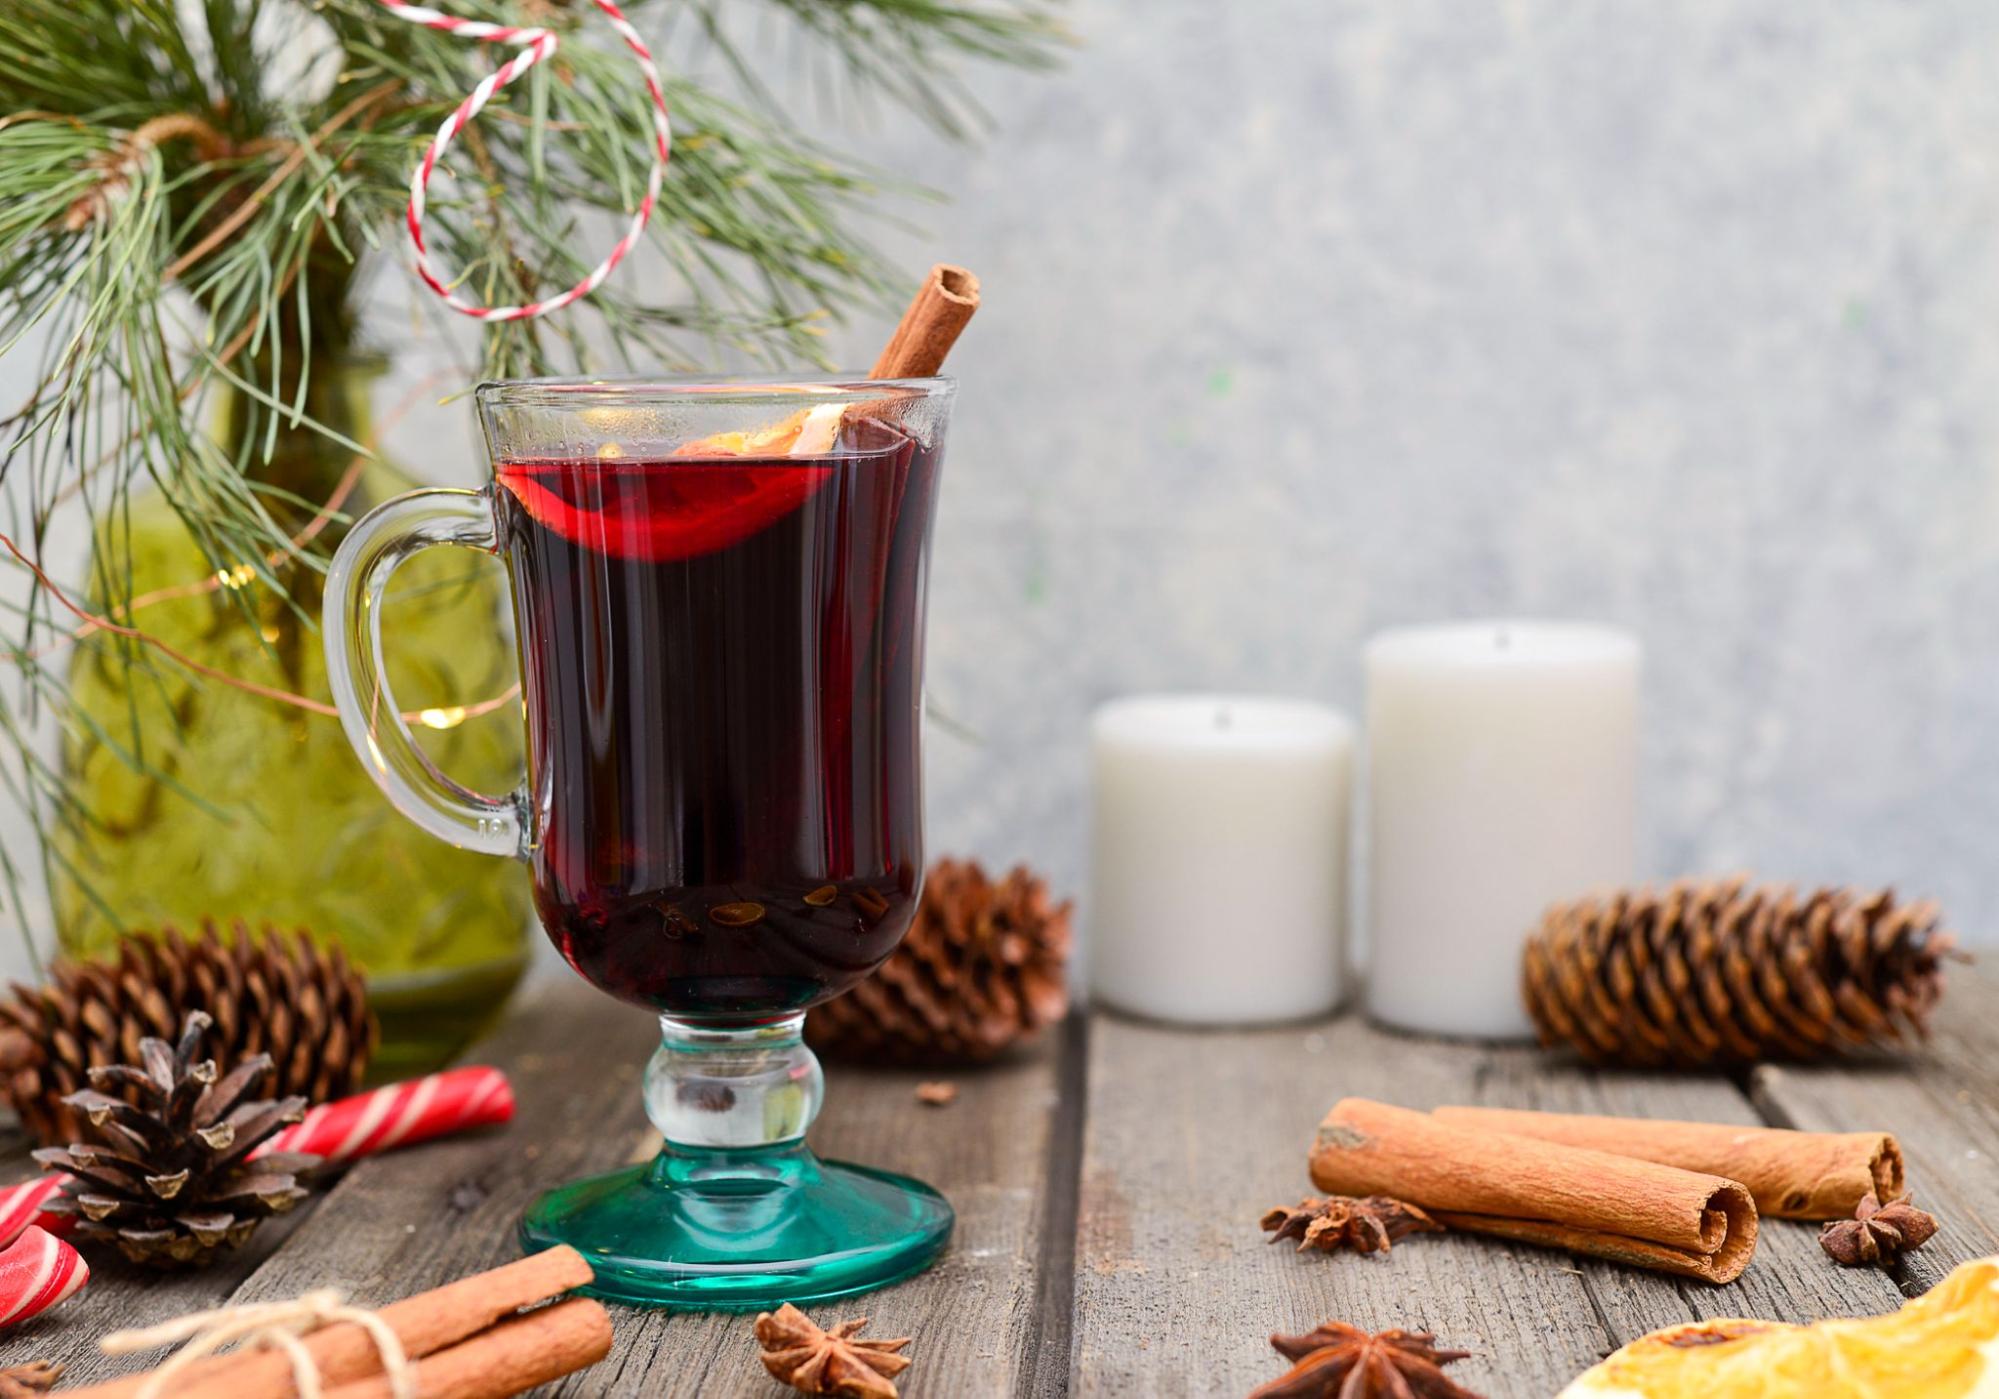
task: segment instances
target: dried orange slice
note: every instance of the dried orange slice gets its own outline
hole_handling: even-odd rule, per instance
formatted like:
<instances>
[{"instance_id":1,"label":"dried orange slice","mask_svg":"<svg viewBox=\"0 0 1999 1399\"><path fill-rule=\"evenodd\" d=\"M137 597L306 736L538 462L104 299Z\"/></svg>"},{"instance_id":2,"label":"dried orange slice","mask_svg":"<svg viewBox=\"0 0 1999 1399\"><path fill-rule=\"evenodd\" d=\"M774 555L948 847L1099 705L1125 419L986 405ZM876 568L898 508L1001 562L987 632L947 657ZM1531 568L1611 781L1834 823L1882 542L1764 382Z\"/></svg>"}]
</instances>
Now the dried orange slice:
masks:
<instances>
[{"instance_id":1,"label":"dried orange slice","mask_svg":"<svg viewBox=\"0 0 1999 1399\"><path fill-rule=\"evenodd\" d=\"M1565 1388L1558 1399L1999 1399L1999 1257L1963 1263L1935 1288L1892 1313L1864 1319L1823 1321L1806 1326L1742 1319L1691 1323L1654 1332L1620 1349Z\"/></svg>"},{"instance_id":2,"label":"dried orange slice","mask_svg":"<svg viewBox=\"0 0 1999 1399\"><path fill-rule=\"evenodd\" d=\"M822 455L831 450L837 438L844 406L837 404L824 404L792 414L777 424L752 431L729 431L686 443L674 451L674 456L740 456L757 457Z\"/></svg>"}]
</instances>

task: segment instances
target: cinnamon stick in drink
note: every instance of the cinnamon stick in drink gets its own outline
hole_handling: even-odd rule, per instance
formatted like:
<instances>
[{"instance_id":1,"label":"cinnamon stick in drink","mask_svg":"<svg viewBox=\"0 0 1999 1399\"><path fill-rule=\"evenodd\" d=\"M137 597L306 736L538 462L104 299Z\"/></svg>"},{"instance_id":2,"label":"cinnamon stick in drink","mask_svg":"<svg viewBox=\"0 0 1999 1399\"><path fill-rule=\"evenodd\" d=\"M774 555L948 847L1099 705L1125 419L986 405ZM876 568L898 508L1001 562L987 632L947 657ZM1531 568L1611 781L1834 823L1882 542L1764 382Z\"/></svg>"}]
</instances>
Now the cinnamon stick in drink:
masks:
<instances>
[{"instance_id":1,"label":"cinnamon stick in drink","mask_svg":"<svg viewBox=\"0 0 1999 1399\"><path fill-rule=\"evenodd\" d=\"M586 1260L573 1248L560 1246L380 1307L377 1314L399 1338L409 1358L425 1356L471 1337L521 1309L587 1284L595 1275ZM174 1392L227 1394L232 1399L282 1399L295 1393L290 1360L279 1350L239 1352L192 1366ZM318 1367L324 1383L330 1386L380 1371L381 1363L375 1343L362 1328L349 1322L322 1327L303 1338L304 1347ZM131 1399L150 1377L142 1373L63 1393L67 1399Z\"/></svg>"},{"instance_id":2,"label":"cinnamon stick in drink","mask_svg":"<svg viewBox=\"0 0 1999 1399\"><path fill-rule=\"evenodd\" d=\"M1895 1138L1886 1132L1818 1133L1773 1128L1446 1105L1432 1114L1447 1122L1599 1150L1735 1180L1748 1188L1762 1216L1807 1220L1841 1220L1852 1218L1861 1198L1871 1193L1884 1203L1906 1193L1902 1152Z\"/></svg>"},{"instance_id":3,"label":"cinnamon stick in drink","mask_svg":"<svg viewBox=\"0 0 1999 1399\"><path fill-rule=\"evenodd\" d=\"M609 1314L600 1303L578 1297L503 1322L463 1342L423 1358L415 1364L415 1399L505 1399L603 1360L613 1341ZM326 1399L394 1399L395 1392L386 1374L378 1374L326 1391Z\"/></svg>"},{"instance_id":4,"label":"cinnamon stick in drink","mask_svg":"<svg viewBox=\"0 0 1999 1399\"><path fill-rule=\"evenodd\" d=\"M946 264L934 264L869 373L871 380L917 379L937 376L957 338L980 305L979 279L967 269ZM903 404L896 397L845 404L824 404L795 413L781 423L751 436L757 448L781 455L816 456L828 451L839 438L842 425L876 417L901 425ZM706 439L679 447L677 456L716 451L717 442ZM741 451L740 444L721 449L729 456Z\"/></svg>"},{"instance_id":5,"label":"cinnamon stick in drink","mask_svg":"<svg viewBox=\"0 0 1999 1399\"><path fill-rule=\"evenodd\" d=\"M1419 1206L1449 1228L1496 1235L1717 1283L1732 1281L1746 1267L1754 1251L1758 1220L1751 1194L1736 1181L1626 1157L1448 1122L1428 1114L1351 1097L1339 1103L1320 1125L1310 1158L1311 1178L1326 1193L1362 1196L1381 1193Z\"/></svg>"},{"instance_id":6,"label":"cinnamon stick in drink","mask_svg":"<svg viewBox=\"0 0 1999 1399\"><path fill-rule=\"evenodd\" d=\"M979 279L966 268L940 263L933 267L868 376L873 379L927 378L938 373L955 341L979 306Z\"/></svg>"}]
</instances>

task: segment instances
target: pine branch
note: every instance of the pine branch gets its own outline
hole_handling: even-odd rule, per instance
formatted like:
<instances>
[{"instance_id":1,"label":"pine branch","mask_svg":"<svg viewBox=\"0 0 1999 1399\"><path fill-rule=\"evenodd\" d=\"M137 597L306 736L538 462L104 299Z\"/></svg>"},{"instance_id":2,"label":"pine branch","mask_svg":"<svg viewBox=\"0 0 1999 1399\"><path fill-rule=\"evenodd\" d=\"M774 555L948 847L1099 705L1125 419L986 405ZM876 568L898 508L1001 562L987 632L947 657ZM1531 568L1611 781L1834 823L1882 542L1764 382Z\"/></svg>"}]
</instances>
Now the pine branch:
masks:
<instances>
[{"instance_id":1,"label":"pine branch","mask_svg":"<svg viewBox=\"0 0 1999 1399\"><path fill-rule=\"evenodd\" d=\"M172 736L147 730L138 699L188 684L188 669L134 637L105 630L77 641L78 653L123 675L128 711L118 723L76 709L61 665L41 663L41 648L74 628L47 588L42 546L58 509L72 504L90 519L95 547L85 579L64 588L114 619L132 602L132 501L150 486L174 509L212 571L284 594L278 559L321 567L324 538L293 546L297 522L317 505L258 473L303 441L345 454L354 450L312 407L322 366L364 339L351 292L371 263L404 264L401 223L409 172L442 120L507 51L405 23L369 0L11 0L0 11L0 356L19 357L32 339L45 345L26 401L0 405L0 503L27 570L4 627L19 684L0 688L0 785L34 817L45 870L61 860L51 832L88 833L103 823L36 743L45 716L154 781L171 784ZM655 34L686 8L733 72L737 97L682 75L669 52L662 65L677 140L644 255L563 317L488 328L483 370L497 377L600 369L605 353L630 365L692 367L729 352L780 363L817 360L824 323L881 300L892 277L863 234L883 198L922 192L799 132L767 89L757 59L726 40L720 0L636 0L629 12ZM456 145L431 199L429 233L436 261L487 302L519 301L580 278L629 215L647 177L649 118L624 49L582 0L440 0L466 17L553 25L563 34L560 56L505 91ZM1045 66L1065 38L1044 0L759 0L844 72L853 90L900 104L944 132L963 133L976 114L958 75L964 62ZM266 90L289 45L325 49L332 90ZM0 880L27 924L15 880L31 862L0 848ZM231 429L219 440L203 427L220 401L231 405ZM224 589L249 625L247 593Z\"/></svg>"}]
</instances>

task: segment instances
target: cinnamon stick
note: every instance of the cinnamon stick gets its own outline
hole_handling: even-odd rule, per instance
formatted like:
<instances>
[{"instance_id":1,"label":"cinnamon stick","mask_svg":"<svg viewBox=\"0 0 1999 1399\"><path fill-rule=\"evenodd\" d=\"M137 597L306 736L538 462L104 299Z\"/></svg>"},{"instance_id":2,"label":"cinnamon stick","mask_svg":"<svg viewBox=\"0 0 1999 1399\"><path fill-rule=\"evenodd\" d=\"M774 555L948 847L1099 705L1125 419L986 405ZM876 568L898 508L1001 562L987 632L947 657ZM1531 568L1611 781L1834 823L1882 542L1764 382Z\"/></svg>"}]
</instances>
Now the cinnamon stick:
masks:
<instances>
[{"instance_id":1,"label":"cinnamon stick","mask_svg":"<svg viewBox=\"0 0 1999 1399\"><path fill-rule=\"evenodd\" d=\"M1603 1151L1732 1179L1748 1188L1762 1216L1807 1220L1849 1220L1865 1194L1887 1202L1906 1193L1902 1152L1895 1138L1886 1132L1822 1133L1680 1121L1565 1114L1447 1105L1432 1114L1443 1121Z\"/></svg>"},{"instance_id":2,"label":"cinnamon stick","mask_svg":"<svg viewBox=\"0 0 1999 1399\"><path fill-rule=\"evenodd\" d=\"M954 342L979 306L979 281L968 269L938 263L933 266L868 375L871 380L927 378L938 374ZM829 450L839 438L843 424L873 419L907 428L911 394L841 405L825 404L797 412L773 428L755 436L759 446L785 455L817 456ZM715 450L715 442L706 439L679 447L678 455ZM723 451L733 456L736 447Z\"/></svg>"},{"instance_id":3,"label":"cinnamon stick","mask_svg":"<svg viewBox=\"0 0 1999 1399\"><path fill-rule=\"evenodd\" d=\"M1381 1193L1419 1206L1449 1228L1498 1235L1717 1283L1732 1281L1753 1255L1758 1223L1755 1204L1746 1188L1731 1180L1620 1156L1447 1122L1428 1114L1351 1097L1339 1103L1322 1122L1311 1152L1310 1177L1325 1192L1358 1196Z\"/></svg>"},{"instance_id":4,"label":"cinnamon stick","mask_svg":"<svg viewBox=\"0 0 1999 1399\"><path fill-rule=\"evenodd\" d=\"M870 379L926 378L938 373L955 341L979 306L979 279L966 268L940 263L932 268L870 372Z\"/></svg>"},{"instance_id":5,"label":"cinnamon stick","mask_svg":"<svg viewBox=\"0 0 1999 1399\"><path fill-rule=\"evenodd\" d=\"M378 1312L412 1358L425 1356L473 1336L520 1309L571 1290L592 1280L594 1274L587 1261L573 1248L560 1246L381 1307ZM280 1351L239 1352L189 1367L186 1387L176 1386L176 1394L225 1393L232 1399L283 1399L295 1393L290 1362ZM380 1356L372 1339L357 1325L341 1322L310 1333L302 1341L328 1386L380 1371ZM130 1399L149 1378L144 1372L65 1393L67 1399Z\"/></svg>"},{"instance_id":6,"label":"cinnamon stick","mask_svg":"<svg viewBox=\"0 0 1999 1399\"><path fill-rule=\"evenodd\" d=\"M608 1312L599 1302L577 1297L500 1323L467 1340L423 1358L415 1366L415 1399L504 1399L594 1364L609 1354L613 1333ZM388 1376L378 1374L327 1391L324 1399L394 1399Z\"/></svg>"}]
</instances>

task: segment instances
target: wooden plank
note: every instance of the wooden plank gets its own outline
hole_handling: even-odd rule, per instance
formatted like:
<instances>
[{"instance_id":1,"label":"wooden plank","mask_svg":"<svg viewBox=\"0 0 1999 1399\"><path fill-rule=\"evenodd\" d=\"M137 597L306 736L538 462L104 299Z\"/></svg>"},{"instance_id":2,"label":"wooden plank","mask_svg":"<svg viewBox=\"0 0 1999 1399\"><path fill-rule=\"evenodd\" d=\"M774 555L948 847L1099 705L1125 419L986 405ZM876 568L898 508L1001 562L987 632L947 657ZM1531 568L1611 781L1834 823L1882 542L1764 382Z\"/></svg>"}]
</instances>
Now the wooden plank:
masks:
<instances>
[{"instance_id":1,"label":"wooden plank","mask_svg":"<svg viewBox=\"0 0 1999 1399\"><path fill-rule=\"evenodd\" d=\"M636 1101L637 1075L654 1039L651 1019L597 996L586 1020L576 997L551 991L525 994L496 1037L476 1058L508 1068L522 1107L517 1121L500 1131L444 1141L358 1163L293 1226L281 1252L270 1224L258 1233L253 1250L205 1272L165 1280L100 1261L86 1292L36 1325L10 1333L5 1364L44 1354L69 1362L68 1380L84 1382L141 1367L133 1359L108 1360L94 1353L97 1338L114 1327L139 1325L226 1302L288 1298L317 1287L337 1286L363 1304L378 1304L496 1264L516 1254L512 1228L521 1204L539 1184L573 1172L575 1160L600 1142L601 1116L611 1102Z\"/></svg>"},{"instance_id":2,"label":"wooden plank","mask_svg":"<svg viewBox=\"0 0 1999 1399\"><path fill-rule=\"evenodd\" d=\"M1491 1398L1549 1392L1608 1348L1654 1325L1737 1312L1791 1319L1886 1310L1901 1287L1920 1291L1957 1260L1999 1247L1999 1078L1999 982L1961 975L1942 1016L1935 1051L1915 1061L1760 1071L1753 1082L1764 1117L1832 1130L1885 1127L1903 1137L1916 1190L1944 1216L1944 1233L1896 1275L1830 1270L1806 1227L1770 1222L1756 1263L1738 1284L1720 1290L1493 1240L1412 1238L1387 1258L1330 1258L1266 1246L1254 1222L1264 1208L1306 1194L1305 1151L1313 1124L1339 1095L1361 1093L1422 1108L1449 1101L1752 1122L1751 1107L1723 1080L1595 1073L1525 1050L1445 1044L1384 1034L1352 1018L1328 1025L1202 1035L1104 1018L997 1070L961 1076L957 1104L932 1110L914 1102L915 1075L832 1068L828 1106L813 1139L824 1152L914 1173L944 1188L961 1210L955 1250L926 1277L817 1315L873 1315L872 1334L913 1334L915 1393L1058 1393L1108 1394L1237 1394L1282 1367L1263 1338L1334 1315L1363 1325L1425 1327L1480 1354L1455 1369ZM523 1108L513 1128L361 1163L282 1238L268 1225L253 1251L211 1272L164 1280L104 1263L84 1296L7 1336L0 1364L41 1356L68 1359L78 1380L113 1371L91 1349L100 1333L236 1298L265 1299L336 1284L364 1303L384 1301L511 1258L518 1210L546 1184L626 1161L647 1139L635 1085L655 1034L649 1018L561 980L526 998L479 1057L510 1068ZM569 1396L755 1393L767 1387L743 1316L671 1316L619 1308L613 1359L555 1391Z\"/></svg>"},{"instance_id":3,"label":"wooden plank","mask_svg":"<svg viewBox=\"0 0 1999 1399\"><path fill-rule=\"evenodd\" d=\"M51 1311L6 1331L0 1346L0 1368L45 1359L65 1365L65 1382L83 1382L131 1367L129 1361L112 1361L98 1353L97 1340L113 1330L142 1327L222 1304L238 1286L298 1230L315 1206L310 1200L290 1214L269 1221L259 1228L246 1248L201 1271L185 1273L160 1272L133 1267L113 1252L91 1250L91 1279L83 1291ZM26 1157L28 1144L24 1136L18 1144L18 1159L8 1177L9 1181L31 1179L36 1168Z\"/></svg>"},{"instance_id":4,"label":"wooden plank","mask_svg":"<svg viewBox=\"0 0 1999 1399\"><path fill-rule=\"evenodd\" d=\"M287 1219L266 1223L244 1250L202 1271L178 1275L140 1270L93 1249L91 1278L83 1291L51 1311L7 1331L0 1347L0 1368L44 1359L65 1366L65 1383L84 1383L135 1368L131 1360L106 1358L97 1350L98 1339L114 1330L143 1327L219 1305L297 1230L298 1221Z\"/></svg>"},{"instance_id":5,"label":"wooden plank","mask_svg":"<svg viewBox=\"0 0 1999 1399\"><path fill-rule=\"evenodd\" d=\"M932 1075L829 1065L827 1104L811 1140L820 1153L914 1175L943 1191L959 1213L952 1247L938 1265L916 1279L869 1295L809 1309L822 1322L867 1315L870 1336L912 1336L906 1385L918 1393L975 1398L1058 1391L1039 1387L1050 1369L1065 1377L1068 1348L1066 1301L1044 1295L1038 1262L1053 1223L1058 1239L1068 1224L1057 1203L1074 1192L1074 1126L1065 1129L1059 1090L1064 1044L1053 1038L996 1067L952 1076L960 1095L948 1108L930 1108L916 1101L915 1086ZM761 1393L771 1388L745 1315L667 1315L619 1308L617 1350L607 1363L558 1391L575 1399Z\"/></svg>"},{"instance_id":6,"label":"wooden plank","mask_svg":"<svg viewBox=\"0 0 1999 1399\"><path fill-rule=\"evenodd\" d=\"M1940 1218L1939 1233L1925 1248L1904 1258L1889 1274L1907 1295L1920 1295L1962 1261L1999 1252L1999 1052L1999 978L1960 968L1954 972L1939 1014L1932 1046L1911 1056L1823 1066L1765 1066L1751 1076L1751 1092L1767 1117L1775 1123L1819 1130L1886 1130L1895 1133L1904 1149L1912 1198Z\"/></svg>"},{"instance_id":7,"label":"wooden plank","mask_svg":"<svg viewBox=\"0 0 1999 1399\"><path fill-rule=\"evenodd\" d=\"M1441 1043L1383 1033L1352 1018L1302 1029L1196 1034L1104 1017L1094 1026L1077 1265L1079 1391L1086 1394L1236 1393L1274 1372L1264 1335L1334 1316L1363 1326L1427 1328L1480 1356L1461 1365L1466 1385L1492 1395L1548 1393L1607 1350L1657 1327L1702 1317L1743 1314L1797 1320L1883 1312L1900 1300L1891 1280L1831 1269L1816 1246L1816 1226L1767 1221L1755 1262L1738 1282L1720 1288L1602 1262L1476 1239L1412 1239L1385 1259L1299 1257L1263 1246L1253 1222L1262 1209L1307 1194L1306 1142L1323 1110L1349 1092L1423 1108L1453 1102L1755 1124L1759 1114L1731 1081L1714 1077L1602 1073L1530 1049Z\"/></svg>"},{"instance_id":8,"label":"wooden plank","mask_svg":"<svg viewBox=\"0 0 1999 1399\"><path fill-rule=\"evenodd\" d=\"M364 1161L348 1172L277 1254L265 1249L225 1271L167 1284L92 1281L82 1315L61 1315L50 1328L24 1327L8 1350L18 1359L53 1352L76 1359L79 1379L135 1368L130 1360L111 1365L87 1353L104 1329L231 1301L271 1300L334 1285L362 1304L379 1304L516 1257L515 1223L526 1202L549 1184L618 1165L657 1145L645 1122L636 1085L657 1034L650 1016L622 1008L582 984L563 980L535 989L510 1014L496 1037L470 1057L506 1067L514 1081L520 1112L509 1128ZM815 1143L822 1151L917 1175L943 1188L960 1212L954 1247L940 1265L918 1280L814 1314L876 1316L871 1335L913 1334L914 1375L932 1392L972 1396L1025 1393L1031 1376L1068 1363L1067 1300L1044 1297L1037 1267L1052 1201L1074 1193L1041 1189L1052 1171L1073 1181L1075 1132L1070 1130L1067 1165L1056 1133L1060 1044L1053 1040L1003 1067L957 1076L961 1096L948 1108L923 1107L913 1096L921 1075L834 1067ZM769 1386L744 1315L666 1315L618 1306L614 1355L598 1367L548 1391L582 1398L760 1392Z\"/></svg>"},{"instance_id":9,"label":"wooden plank","mask_svg":"<svg viewBox=\"0 0 1999 1399\"><path fill-rule=\"evenodd\" d=\"M272 1300L332 1285L365 1305L384 1302L514 1257L513 1224L521 1203L543 1181L562 1178L574 1156L598 1139L600 1106L618 1098L636 1100L636 1078L654 1038L650 1018L617 1008L599 995L585 1020L575 997L532 993L524 997L479 1060L499 1063L513 1075L522 1113L508 1129L430 1144L357 1164L283 1234L266 1225L245 1254L201 1273L162 1279L99 1260L86 1292L44 1320L10 1334L4 1364L44 1354L70 1364L67 1381L84 1382L141 1367L132 1359L109 1360L94 1353L97 1338L115 1327L140 1325L230 1301Z\"/></svg>"},{"instance_id":10,"label":"wooden plank","mask_svg":"<svg viewBox=\"0 0 1999 1399\"><path fill-rule=\"evenodd\" d=\"M1550 1394L1612 1347L1614 1334L1573 1262L1564 1254L1467 1236L1412 1237L1386 1257L1330 1256L1268 1245L1257 1224L1263 1210L1310 1193L1306 1150L1319 1117L1342 1095L1364 1095L1419 1107L1476 1100L1499 1050L1400 1037L1372 1029L1356 1018L1303 1027L1193 1034L1101 1015L1093 1021L1076 1266L1075 1391L1082 1395L1238 1395L1284 1368L1266 1340L1272 1330L1302 1331L1329 1317L1371 1328L1433 1329L1444 1342L1478 1353L1452 1369L1465 1385L1495 1399Z\"/></svg>"},{"instance_id":11,"label":"wooden plank","mask_svg":"<svg viewBox=\"0 0 1999 1399\"><path fill-rule=\"evenodd\" d=\"M340 1287L368 1306L425 1289L519 1256L513 1229L523 1205L546 1184L613 1163L629 1151L628 1109L637 1112L639 1076L657 1036L652 1017L568 981L534 987L521 997L493 1037L466 1056L468 1062L496 1064L510 1075L517 1101L516 1119L503 1129L446 1139L359 1162L334 1188L290 1246L247 1281L235 1300L273 1300L327 1285Z\"/></svg>"}]
</instances>

